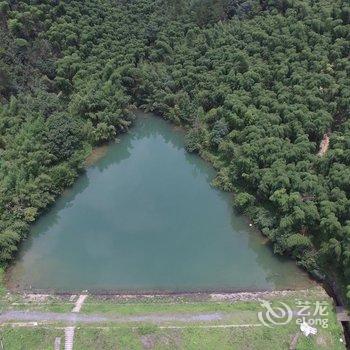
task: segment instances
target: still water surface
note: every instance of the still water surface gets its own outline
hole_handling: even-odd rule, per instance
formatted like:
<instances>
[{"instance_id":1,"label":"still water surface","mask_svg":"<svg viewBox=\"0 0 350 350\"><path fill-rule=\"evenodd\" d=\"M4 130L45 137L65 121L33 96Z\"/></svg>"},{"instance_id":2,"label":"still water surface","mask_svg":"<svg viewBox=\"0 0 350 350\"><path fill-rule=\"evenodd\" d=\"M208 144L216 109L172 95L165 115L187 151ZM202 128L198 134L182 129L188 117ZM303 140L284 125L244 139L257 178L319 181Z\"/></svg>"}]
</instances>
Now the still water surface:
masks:
<instances>
[{"instance_id":1,"label":"still water surface","mask_svg":"<svg viewBox=\"0 0 350 350\"><path fill-rule=\"evenodd\" d=\"M121 137L121 143L108 146L105 155L94 163L78 180L33 227L29 239L22 245L19 256L10 273L10 285L22 288L69 290L87 289L92 290L148 291L161 290L181 291L196 290L257 290L306 287L311 283L305 274L291 261L274 256L270 248L264 245L262 238L243 218L233 213L231 195L210 187L210 183L216 172L198 156L185 153L182 133L160 118L140 113L131 132Z\"/></svg>"}]
</instances>

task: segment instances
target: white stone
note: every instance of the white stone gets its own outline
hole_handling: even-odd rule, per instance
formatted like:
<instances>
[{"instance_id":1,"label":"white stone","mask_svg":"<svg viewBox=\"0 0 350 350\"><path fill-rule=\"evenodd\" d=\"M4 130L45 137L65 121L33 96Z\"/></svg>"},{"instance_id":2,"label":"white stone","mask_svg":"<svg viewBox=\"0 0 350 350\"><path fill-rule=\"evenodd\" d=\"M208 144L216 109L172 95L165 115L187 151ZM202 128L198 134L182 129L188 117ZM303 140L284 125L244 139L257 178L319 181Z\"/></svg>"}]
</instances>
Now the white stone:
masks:
<instances>
[{"instance_id":1,"label":"white stone","mask_svg":"<svg viewBox=\"0 0 350 350\"><path fill-rule=\"evenodd\" d=\"M305 336L309 336L310 334L313 335L317 334L317 329L308 325L305 321L300 325L300 330L302 331Z\"/></svg>"}]
</instances>

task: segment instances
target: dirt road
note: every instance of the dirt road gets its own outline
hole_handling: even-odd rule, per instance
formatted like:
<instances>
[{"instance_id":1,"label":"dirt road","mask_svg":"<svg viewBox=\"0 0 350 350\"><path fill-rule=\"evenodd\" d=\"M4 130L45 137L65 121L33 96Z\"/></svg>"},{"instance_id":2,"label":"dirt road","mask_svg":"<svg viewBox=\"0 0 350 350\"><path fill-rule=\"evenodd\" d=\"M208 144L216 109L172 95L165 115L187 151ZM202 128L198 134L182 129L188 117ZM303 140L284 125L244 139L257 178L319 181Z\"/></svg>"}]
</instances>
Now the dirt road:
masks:
<instances>
[{"instance_id":1,"label":"dirt road","mask_svg":"<svg viewBox=\"0 0 350 350\"><path fill-rule=\"evenodd\" d=\"M65 322L72 323L76 322L87 323L95 323L112 322L116 323L149 322L153 323L174 322L207 322L223 320L230 318L231 314L215 313L208 313L188 314L184 313L178 314L150 314L130 316L110 315L102 316L97 314L93 314L61 313L49 312L27 311L6 311L0 315L0 324L14 321L33 322Z\"/></svg>"}]
</instances>

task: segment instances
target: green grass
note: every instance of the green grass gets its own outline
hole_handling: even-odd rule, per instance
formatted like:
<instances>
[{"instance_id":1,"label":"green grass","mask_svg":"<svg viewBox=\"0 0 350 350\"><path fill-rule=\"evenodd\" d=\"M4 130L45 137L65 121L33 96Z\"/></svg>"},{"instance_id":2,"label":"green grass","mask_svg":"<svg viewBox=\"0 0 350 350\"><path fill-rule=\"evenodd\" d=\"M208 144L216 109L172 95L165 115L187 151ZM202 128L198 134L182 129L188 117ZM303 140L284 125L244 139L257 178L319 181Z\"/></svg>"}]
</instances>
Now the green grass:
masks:
<instances>
[{"instance_id":1,"label":"green grass","mask_svg":"<svg viewBox=\"0 0 350 350\"><path fill-rule=\"evenodd\" d=\"M71 312L74 306L74 303L53 302L49 302L47 303L40 304L32 303L19 303L13 304L7 309L16 310L36 311L47 312Z\"/></svg>"},{"instance_id":2,"label":"green grass","mask_svg":"<svg viewBox=\"0 0 350 350\"><path fill-rule=\"evenodd\" d=\"M4 327L0 329L0 335L2 342L4 350L52 350L54 343L56 337L61 337L61 344L65 343L64 342L64 334L63 330L59 330L52 328L49 329L37 327L33 328L20 328Z\"/></svg>"},{"instance_id":3,"label":"green grass","mask_svg":"<svg viewBox=\"0 0 350 350\"><path fill-rule=\"evenodd\" d=\"M137 331L133 329L123 327L120 328L97 329L86 327L76 330L74 345L74 350L103 349L103 350L116 349L129 349L131 350L142 349L140 339Z\"/></svg>"},{"instance_id":4,"label":"green grass","mask_svg":"<svg viewBox=\"0 0 350 350\"><path fill-rule=\"evenodd\" d=\"M208 298L203 300L195 300L190 296L179 298L168 296L151 298L107 300L105 301L89 296L82 307L81 312L89 314L94 313L132 315L152 312L157 313L190 312L221 312L244 311L256 311L261 309L260 302L256 300L249 301L227 302L213 301ZM306 294L299 291L295 291L285 296L270 297L270 301L273 303L277 301L283 301L289 304L294 304L296 299L312 301L319 301L326 300L332 303L332 301L324 291L318 287L307 290Z\"/></svg>"},{"instance_id":5,"label":"green grass","mask_svg":"<svg viewBox=\"0 0 350 350\"><path fill-rule=\"evenodd\" d=\"M259 350L288 349L292 338L298 331L298 326L292 325L282 327L278 327L271 329L266 327L244 328L206 329L188 326L182 329L160 329L153 326L149 328L148 333L146 328L124 328L94 329L86 327L77 330L75 340L75 349L87 350L90 349L162 349L184 349L189 350L206 349L210 350L215 349L220 349L241 350L246 349ZM338 350L344 349L343 344L332 334L327 331L321 330L317 336L307 338L303 336L299 338L297 349L300 350L327 349Z\"/></svg>"},{"instance_id":6,"label":"green grass","mask_svg":"<svg viewBox=\"0 0 350 350\"><path fill-rule=\"evenodd\" d=\"M262 327L246 328L207 329L190 326L180 329L161 329L154 325L145 324L134 328L123 326L118 327L112 326L101 329L93 326L78 326L75 332L74 350L93 350L100 349L107 350L118 349L122 350L153 349L157 350L163 349L169 350L176 349L195 350L199 349L206 350L219 349L242 350L246 349L259 350L273 350L288 349L292 338L299 328L294 324L286 326L273 328ZM61 350L64 342L64 329L34 327L36 328L21 328L3 327L0 334L4 349L9 350L40 350L53 349L55 337L61 337ZM303 336L299 338L297 349L302 350L330 349L335 350L343 350L344 346L339 340L338 329L335 333L329 330L320 330L317 336L307 338Z\"/></svg>"},{"instance_id":7,"label":"green grass","mask_svg":"<svg viewBox=\"0 0 350 350\"><path fill-rule=\"evenodd\" d=\"M238 310L243 311L256 310L259 306L259 302L240 302L236 303L220 302L198 302L160 303L126 303L96 302L91 302L87 301L82 307L81 312L89 314L94 313L130 315L135 315L153 312L154 313L174 313L179 312L183 313L190 312L194 313L205 312L229 312Z\"/></svg>"},{"instance_id":8,"label":"green grass","mask_svg":"<svg viewBox=\"0 0 350 350\"><path fill-rule=\"evenodd\" d=\"M5 271L3 267L0 267L0 297L4 295L6 292L6 290L4 282L5 275Z\"/></svg>"}]
</instances>

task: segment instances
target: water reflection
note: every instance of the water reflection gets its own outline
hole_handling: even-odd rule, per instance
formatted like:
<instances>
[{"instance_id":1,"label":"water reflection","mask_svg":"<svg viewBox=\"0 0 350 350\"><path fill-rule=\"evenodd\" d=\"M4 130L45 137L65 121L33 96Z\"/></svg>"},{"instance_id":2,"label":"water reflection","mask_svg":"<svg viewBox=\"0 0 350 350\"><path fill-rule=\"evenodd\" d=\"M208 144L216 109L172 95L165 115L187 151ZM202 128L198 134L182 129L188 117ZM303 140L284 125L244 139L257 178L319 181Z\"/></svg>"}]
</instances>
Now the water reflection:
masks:
<instances>
[{"instance_id":1,"label":"water reflection","mask_svg":"<svg viewBox=\"0 0 350 350\"><path fill-rule=\"evenodd\" d=\"M273 255L270 248L262 244L262 238L248 226L244 218L236 215L232 210L231 195L210 187L215 171L197 156L185 152L183 145L184 136L182 131L174 131L171 125L165 121L149 116L139 115L134 127L129 134L121 135L119 144L111 144L105 155L87 170L67 193L61 197L33 227L31 236L23 245L11 276L12 283L37 288L50 288L69 290L84 289L153 290L255 290L279 288L293 288L294 284L306 286L309 282L305 274L301 273L291 261L281 260Z\"/></svg>"}]
</instances>

